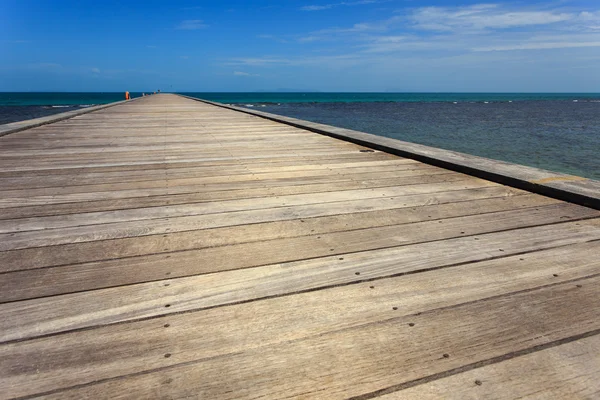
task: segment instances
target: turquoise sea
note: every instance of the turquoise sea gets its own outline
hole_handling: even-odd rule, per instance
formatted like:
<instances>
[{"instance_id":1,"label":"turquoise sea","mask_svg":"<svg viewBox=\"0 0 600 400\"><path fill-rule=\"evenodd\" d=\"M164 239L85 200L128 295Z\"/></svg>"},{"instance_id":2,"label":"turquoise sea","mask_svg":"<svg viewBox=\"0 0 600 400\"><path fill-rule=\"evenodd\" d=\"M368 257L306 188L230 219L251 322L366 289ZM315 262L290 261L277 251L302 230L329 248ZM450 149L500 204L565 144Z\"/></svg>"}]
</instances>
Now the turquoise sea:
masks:
<instances>
[{"instance_id":1,"label":"turquoise sea","mask_svg":"<svg viewBox=\"0 0 600 400\"><path fill-rule=\"evenodd\" d=\"M600 179L600 94L566 93L264 93L182 93L190 96L353 129L393 138L556 171ZM124 93L0 93L0 124L42 116L97 104L108 103L124 99ZM132 93L133 98L142 93Z\"/></svg>"}]
</instances>

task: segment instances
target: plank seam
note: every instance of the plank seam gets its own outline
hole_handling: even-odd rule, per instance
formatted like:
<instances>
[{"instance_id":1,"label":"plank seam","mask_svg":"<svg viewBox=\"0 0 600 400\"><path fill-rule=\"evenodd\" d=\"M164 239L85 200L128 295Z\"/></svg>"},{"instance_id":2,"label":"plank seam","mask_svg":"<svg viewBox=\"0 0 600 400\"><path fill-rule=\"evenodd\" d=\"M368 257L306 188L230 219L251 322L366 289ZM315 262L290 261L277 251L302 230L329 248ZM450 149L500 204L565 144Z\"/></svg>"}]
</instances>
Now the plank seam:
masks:
<instances>
[{"instance_id":1,"label":"plank seam","mask_svg":"<svg viewBox=\"0 0 600 400\"><path fill-rule=\"evenodd\" d=\"M193 309L154 315L109 323L99 324L56 332L23 338L7 340L0 343L2 345L23 342L43 338L69 334L75 332L91 330L108 326L119 325L151 320L174 315L181 315L209 310L223 307L227 307L290 296L323 290L359 284L408 275L458 267L470 264L476 264L482 262L493 261L499 259L528 254L575 245L573 244L569 244L547 248L513 253L505 255L493 256L475 261L469 261L449 264L441 266L421 269L367 279L357 280L340 284L326 285L314 288L260 297ZM493 296L469 302L456 304L451 306L440 307L422 312L421 313L433 312L437 310L451 308L466 304L473 303L489 299L499 298L523 292L529 292L545 288L600 276L600 273L535 287ZM577 244L600 242L600 238L576 243ZM387 320L392 320L418 314L408 314L406 315L400 315ZM346 330L355 328L355 327L341 329ZM46 297L55 297L61 295L54 295ZM380 323L385 321L379 321L375 323Z\"/></svg>"},{"instance_id":2,"label":"plank seam","mask_svg":"<svg viewBox=\"0 0 600 400\"><path fill-rule=\"evenodd\" d=\"M422 384L470 370L525 355L600 334L600 328L590 331L512 352L499 356L454 368L443 372L368 393L348 398L354 400L367 400ZM40 396L54 394L74 389L78 389L112 381L136 377L196 364L217 359L230 357L243 354L246 350L212 356L156 368L98 380L70 386L53 390L15 398L14 400L25 400ZM477 300L429 310L422 313L430 313L485 301L507 297L580 281L600 276L600 273L584 277L503 294ZM369 326L382 324L407 317L416 314L408 314L365 324L360 324L347 328L337 329L268 345L266 347L299 342L336 333L359 329ZM251 350L259 349L265 346L259 346Z\"/></svg>"},{"instance_id":3,"label":"plank seam","mask_svg":"<svg viewBox=\"0 0 600 400\"><path fill-rule=\"evenodd\" d=\"M102 202L112 202L124 200L141 199L149 199L153 197L163 197L171 199L174 197L179 196L220 192L225 190L213 190L215 191L197 192L188 192L169 195L168 194L132 197L121 198L100 200L90 200L60 203L50 203L53 207L59 205L69 205ZM357 190L379 189L386 188L415 186L416 185L424 185L424 183L410 183L406 184L396 183L394 184L383 184L383 186L373 186L352 188L337 190L312 191L300 193L305 194L347 192ZM45 216L50 216L71 215L107 211L118 211L136 209L141 207L125 207L127 208L101 209L94 211L88 211L76 213L66 213L42 215L33 215L14 218L5 218L0 215L0 220L8 220L30 218ZM235 200L244 200L256 198L264 198L266 195L253 195L250 197L237 197L232 199L220 200L216 200L212 199L168 204L169 206L195 204ZM29 207L47 207L49 204L41 204L37 205L27 205L12 207L2 207L0 210L8 210L21 209ZM281 188L292 187L309 186L315 184L308 184L304 185L294 185L270 187L268 188ZM141 208L150 208L163 207L166 205L148 205ZM244 188L228 190L225 192L245 191L249 189ZM453 181L459 183L473 179L471 176L464 179ZM361 181L375 181L384 179L375 179L363 180ZM438 174L441 175L453 175L452 174ZM426 176L439 176L437 174ZM279 197L288 195L275 195Z\"/></svg>"},{"instance_id":4,"label":"plank seam","mask_svg":"<svg viewBox=\"0 0 600 400\"><path fill-rule=\"evenodd\" d=\"M449 193L467 192L473 190L479 190L487 188L493 188L493 186L484 186L474 188L454 190L446 190L431 192L401 195L379 196L359 198L357 199L328 201L313 203L305 203L294 205L285 205L269 206L262 208L242 209L238 209L222 212L209 212L194 214L185 214L169 216L164 216L152 218L142 218L126 220L106 222L90 224L74 225L70 225L62 227L34 229L25 230L9 231L1 233L1 235L34 232L50 231L62 229L86 227L86 226L93 227L121 223L147 221L169 220L175 218L196 217L205 215L228 214L243 212L265 210L271 210L307 206L314 206L364 200L381 199L385 198L390 199L412 196ZM83 215L95 212L84 212L70 215ZM423 206L407 206L397 208L414 208ZM501 197L512 197L517 194L511 194L507 196L498 196ZM235 199L226 201L237 201ZM285 196L276 196L280 198ZM54 216L48 216L49 219ZM17 220L24 218L15 218ZM150 236L148 235L139 235L142 236Z\"/></svg>"},{"instance_id":5,"label":"plank seam","mask_svg":"<svg viewBox=\"0 0 600 400\"><path fill-rule=\"evenodd\" d=\"M351 397L347 400L370 400L388 394L401 391L406 389L435 381L444 378L490 365L495 364L537 352L573 342L579 340L599 335L600 329L597 329L566 338L556 340L499 356L469 364L425 377L361 395Z\"/></svg>"},{"instance_id":6,"label":"plank seam","mask_svg":"<svg viewBox=\"0 0 600 400\"><path fill-rule=\"evenodd\" d=\"M547 207L545 206L534 205L520 208L514 208L498 211L479 212L474 214L467 214L446 218L434 218L426 220L392 224L386 224L374 226L366 228L346 229L323 233L310 233L286 237L283 239L288 239L313 236L325 234L358 231L365 229L381 228L414 224L419 223L468 217L478 215L483 215L523 210L539 207ZM34 270L83 264L91 262L97 262L135 258L145 256L179 253L194 250L214 248L231 246L248 243L262 243L278 239L266 239L264 240L253 240L222 245L217 245L202 247L196 247L187 249L163 252L146 253L134 256L118 257L66 264L59 264L47 267L43 267L10 271L0 271L0 275L12 272L30 270ZM231 225L200 229L196 229L166 233L165 235L215 230L214 229L232 228L238 226L247 226L301 220L307 220L339 216L363 214L384 211L391 211L410 207L397 208L360 212L349 214L337 214L321 216L257 222L240 225ZM115 241L138 238L142 237L147 238L162 236L164 237L165 233L158 233L149 235L107 239L85 242L67 243L52 245L5 250L0 251L0 253L6 252L21 251L32 249L39 249L47 247L57 248L58 247L69 246L86 243L98 243ZM488 232L477 234L458 236L454 238L467 237L506 231L514 229L529 228L539 226L580 221L597 218L599 216L590 216L564 221L559 221L537 225L533 225ZM458 204L469 200L459 202L445 203L443 204ZM451 238L433 240L430 242L452 239ZM496 199L496 197L484 199ZM550 204L549 206L553 206L557 204Z\"/></svg>"}]
</instances>

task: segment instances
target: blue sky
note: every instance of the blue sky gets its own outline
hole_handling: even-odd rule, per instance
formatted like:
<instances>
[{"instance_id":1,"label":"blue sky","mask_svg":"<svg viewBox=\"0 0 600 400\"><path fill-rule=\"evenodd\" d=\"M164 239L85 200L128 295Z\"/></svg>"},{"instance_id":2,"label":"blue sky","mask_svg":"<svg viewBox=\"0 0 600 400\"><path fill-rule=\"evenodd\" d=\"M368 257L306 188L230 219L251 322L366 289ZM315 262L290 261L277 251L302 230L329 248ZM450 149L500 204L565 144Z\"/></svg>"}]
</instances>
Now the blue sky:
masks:
<instances>
[{"instance_id":1,"label":"blue sky","mask_svg":"<svg viewBox=\"0 0 600 400\"><path fill-rule=\"evenodd\" d=\"M151 91L159 88L165 91L268 91L285 89L329 91L600 92L600 0L530 2L526 1L369 0L183 1L0 0L0 91Z\"/></svg>"}]
</instances>

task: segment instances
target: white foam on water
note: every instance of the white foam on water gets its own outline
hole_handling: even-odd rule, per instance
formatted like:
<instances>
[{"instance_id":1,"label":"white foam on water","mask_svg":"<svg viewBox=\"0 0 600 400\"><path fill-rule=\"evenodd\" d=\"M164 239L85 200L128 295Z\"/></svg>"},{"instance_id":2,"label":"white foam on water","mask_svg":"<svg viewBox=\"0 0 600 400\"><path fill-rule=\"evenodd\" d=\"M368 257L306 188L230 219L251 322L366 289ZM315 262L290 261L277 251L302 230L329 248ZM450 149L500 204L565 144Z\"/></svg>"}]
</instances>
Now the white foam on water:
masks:
<instances>
[{"instance_id":1,"label":"white foam on water","mask_svg":"<svg viewBox=\"0 0 600 400\"><path fill-rule=\"evenodd\" d=\"M52 105L51 108L67 108L72 106L66 105Z\"/></svg>"},{"instance_id":2,"label":"white foam on water","mask_svg":"<svg viewBox=\"0 0 600 400\"><path fill-rule=\"evenodd\" d=\"M484 104L489 104L489 102L485 101L484 100Z\"/></svg>"},{"instance_id":3,"label":"white foam on water","mask_svg":"<svg viewBox=\"0 0 600 400\"><path fill-rule=\"evenodd\" d=\"M251 104L247 104L244 106L249 107L253 107L255 106Z\"/></svg>"}]
</instances>

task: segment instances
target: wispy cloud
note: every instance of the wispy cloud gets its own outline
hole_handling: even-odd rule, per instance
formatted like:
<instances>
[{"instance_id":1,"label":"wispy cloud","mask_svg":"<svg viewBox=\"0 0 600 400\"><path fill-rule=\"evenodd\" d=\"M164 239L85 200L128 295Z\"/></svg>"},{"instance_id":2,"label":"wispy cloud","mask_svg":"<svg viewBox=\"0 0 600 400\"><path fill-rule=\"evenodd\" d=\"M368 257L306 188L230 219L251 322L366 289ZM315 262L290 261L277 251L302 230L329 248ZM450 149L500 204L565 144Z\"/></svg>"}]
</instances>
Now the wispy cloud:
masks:
<instances>
[{"instance_id":1,"label":"wispy cloud","mask_svg":"<svg viewBox=\"0 0 600 400\"><path fill-rule=\"evenodd\" d=\"M253 74L246 72L240 71L236 71L232 73L234 76L245 77L251 77L260 76L257 74Z\"/></svg>"},{"instance_id":2,"label":"wispy cloud","mask_svg":"<svg viewBox=\"0 0 600 400\"><path fill-rule=\"evenodd\" d=\"M320 5L322 6L317 5L305 6L300 8L300 10L305 11L318 11L333 8L334 6L333 4L330 4L326 5Z\"/></svg>"},{"instance_id":3,"label":"wispy cloud","mask_svg":"<svg viewBox=\"0 0 600 400\"><path fill-rule=\"evenodd\" d=\"M280 43L289 43L290 39L289 41L287 38L270 34L260 34L256 36L256 37L260 39L271 40Z\"/></svg>"},{"instance_id":4,"label":"wispy cloud","mask_svg":"<svg viewBox=\"0 0 600 400\"><path fill-rule=\"evenodd\" d=\"M284 65L291 66L314 66L333 65L344 66L361 63L362 56L359 54L345 54L343 55L331 55L323 56L319 55L309 56L283 57L269 57L271 56L248 58L238 58L230 60L225 65L232 65L254 67L259 67L280 66Z\"/></svg>"},{"instance_id":5,"label":"wispy cloud","mask_svg":"<svg viewBox=\"0 0 600 400\"><path fill-rule=\"evenodd\" d=\"M336 3L332 3L321 5L309 5L301 7L300 10L305 11L318 11L330 9L341 6L353 6L370 4L377 3L385 2L390 0L358 0L356 1L340 2Z\"/></svg>"},{"instance_id":6,"label":"wispy cloud","mask_svg":"<svg viewBox=\"0 0 600 400\"><path fill-rule=\"evenodd\" d=\"M93 69L92 67L90 71L95 74L100 74L100 72L101 72L99 68L95 67Z\"/></svg>"},{"instance_id":7,"label":"wispy cloud","mask_svg":"<svg viewBox=\"0 0 600 400\"><path fill-rule=\"evenodd\" d=\"M228 61L228 65L253 68L273 68L281 66L341 69L361 65L374 69L384 68L380 65L408 66L408 60L414 60L415 65L434 61L446 65L468 68L471 61L478 65L492 66L502 62L521 64L539 61L532 51L546 51L555 60L563 60L564 49L588 49L600 47L600 10L584 9L553 4L521 5L514 4L481 4L464 7L420 7L400 9L389 17L381 20L359 21L349 26L326 27L290 38L290 40L304 46L303 52L296 49L298 56L290 56L286 53L233 58ZM336 6L342 3L333 3L319 6ZM325 44L335 41L335 47Z\"/></svg>"},{"instance_id":8,"label":"wispy cloud","mask_svg":"<svg viewBox=\"0 0 600 400\"><path fill-rule=\"evenodd\" d=\"M456 31L466 31L477 32L490 29L505 29L538 25L544 25L567 21L577 18L574 14L554 11L542 11L514 10L506 9L496 4L481 4L472 6L455 8L427 7L417 9L409 16L409 20L415 29L447 32Z\"/></svg>"},{"instance_id":9,"label":"wispy cloud","mask_svg":"<svg viewBox=\"0 0 600 400\"><path fill-rule=\"evenodd\" d=\"M177 25L176 29L183 30L197 30L207 28L208 26L209 25L205 24L203 20L184 20Z\"/></svg>"}]
</instances>

